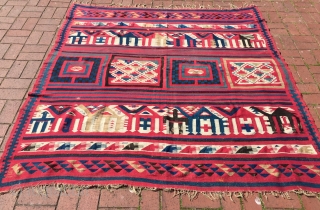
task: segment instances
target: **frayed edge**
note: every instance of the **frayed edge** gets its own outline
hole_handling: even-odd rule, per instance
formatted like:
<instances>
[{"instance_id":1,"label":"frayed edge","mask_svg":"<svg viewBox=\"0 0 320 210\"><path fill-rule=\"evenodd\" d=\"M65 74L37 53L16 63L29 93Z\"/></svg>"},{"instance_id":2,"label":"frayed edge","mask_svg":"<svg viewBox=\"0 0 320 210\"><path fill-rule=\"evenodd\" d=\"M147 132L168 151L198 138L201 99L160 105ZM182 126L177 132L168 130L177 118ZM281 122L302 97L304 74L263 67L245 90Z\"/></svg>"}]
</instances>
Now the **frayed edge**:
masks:
<instances>
[{"instance_id":1,"label":"frayed edge","mask_svg":"<svg viewBox=\"0 0 320 210\"><path fill-rule=\"evenodd\" d=\"M281 191L214 191L210 192L204 191L189 190L169 188L160 188L152 187L154 188L146 187L136 186L121 184L97 185L77 185L69 184L58 183L54 184L49 184L45 185L39 184L36 186L29 187L25 187L21 189L13 189L6 192L1 192L0 195L3 194L9 193L11 194L16 193L16 198L23 190L32 189L36 193L41 196L48 197L46 187L54 187L54 189L60 192L68 194L68 190L75 190L79 193L84 190L93 188L104 189L114 193L118 189L122 188L126 188L132 193L140 196L143 190L158 191L173 192L173 197L180 196L187 196L191 202L192 201L198 198L199 194L203 195L212 201L220 200L221 199L225 200L227 198L234 202L234 198L241 198L245 200L249 197L257 193L261 194L267 201L269 196L278 197L282 197L283 199L292 200L289 193L294 193L298 195L304 195L308 197L317 197L320 201L320 192L312 192L300 189L299 190Z\"/></svg>"},{"instance_id":2,"label":"frayed edge","mask_svg":"<svg viewBox=\"0 0 320 210\"><path fill-rule=\"evenodd\" d=\"M223 6L216 4L218 5L213 6L209 4L208 5L200 4L186 4L176 5L172 4L166 7L163 5L154 6L152 5L149 6L145 4L135 4L123 5L122 3L118 4L111 3L113 4L105 5L104 5L100 7L113 8L140 8L161 9L168 9L172 10L191 9L208 10L212 9L219 10L235 10L239 9L250 8L256 6L253 4L248 2L244 2L241 6L238 6L231 3L229 3L229 8L221 7ZM91 3L88 1L80 1L74 0L73 3L76 4L86 5L97 6L97 4Z\"/></svg>"}]
</instances>

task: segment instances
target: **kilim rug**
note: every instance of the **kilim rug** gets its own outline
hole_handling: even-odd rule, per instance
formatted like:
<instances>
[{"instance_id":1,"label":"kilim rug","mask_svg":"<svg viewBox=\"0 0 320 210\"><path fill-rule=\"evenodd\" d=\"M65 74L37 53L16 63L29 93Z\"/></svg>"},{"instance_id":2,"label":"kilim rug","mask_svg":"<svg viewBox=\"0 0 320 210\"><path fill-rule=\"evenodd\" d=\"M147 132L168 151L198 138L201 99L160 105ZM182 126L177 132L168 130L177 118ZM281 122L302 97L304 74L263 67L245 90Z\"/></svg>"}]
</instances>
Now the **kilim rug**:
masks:
<instances>
[{"instance_id":1,"label":"kilim rug","mask_svg":"<svg viewBox=\"0 0 320 210\"><path fill-rule=\"evenodd\" d=\"M174 189L178 191L217 192L274 191L283 192L293 190L320 192L320 142L317 130L287 66L281 56L257 7L228 10L180 10L108 8L74 4L69 10L67 18L61 28L54 47L42 68L37 82L20 112L2 158L0 181L0 192L31 186L61 184L81 186L104 186L125 185L143 188Z\"/></svg>"}]
</instances>

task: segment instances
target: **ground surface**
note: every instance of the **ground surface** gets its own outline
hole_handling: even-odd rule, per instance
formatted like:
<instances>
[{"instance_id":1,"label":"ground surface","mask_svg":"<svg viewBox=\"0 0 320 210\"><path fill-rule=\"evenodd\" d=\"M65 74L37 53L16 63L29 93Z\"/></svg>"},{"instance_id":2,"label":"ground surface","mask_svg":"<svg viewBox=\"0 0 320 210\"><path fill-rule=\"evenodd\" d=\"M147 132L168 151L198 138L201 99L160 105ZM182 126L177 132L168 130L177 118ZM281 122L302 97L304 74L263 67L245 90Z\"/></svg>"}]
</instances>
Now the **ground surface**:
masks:
<instances>
[{"instance_id":1,"label":"ground surface","mask_svg":"<svg viewBox=\"0 0 320 210\"><path fill-rule=\"evenodd\" d=\"M37 76L38 69L50 49L56 33L70 4L70 0L0 0L0 136L1 154L9 134L17 112ZM191 203L186 196L178 196L171 198L174 193L143 191L140 197L130 193L126 188L111 193L106 190L92 189L84 190L79 193L75 190L69 190L68 194L58 192L52 187L47 188L48 195L42 197L32 190L25 190L19 193L0 195L0 210L33 210L48 209L67 210L76 209L80 210L101 209L139 209L146 210L161 209L165 210L188 209L229 209L233 210L242 209L252 210L259 209L306 209L315 210L320 209L320 203L317 199L291 194L292 200L286 200L270 196L268 200L263 199L263 205L257 205L253 199L260 195L256 194L246 199L239 199L235 198L233 203L230 199L211 201L202 195ZM259 0L251 2L259 7L271 30L273 36L285 59L290 66L296 81L304 99L307 103L318 128L320 128L320 93L319 89L320 77L320 1L314 0L286 0L270 1ZM229 2L238 6L242 5L243 1L230 1L220 0L202 1L182 0L178 1L166 0L86 0L85 3L102 5L121 4L125 6L139 4L149 7L192 6L196 8L202 5L212 8L220 6L229 8Z\"/></svg>"}]
</instances>

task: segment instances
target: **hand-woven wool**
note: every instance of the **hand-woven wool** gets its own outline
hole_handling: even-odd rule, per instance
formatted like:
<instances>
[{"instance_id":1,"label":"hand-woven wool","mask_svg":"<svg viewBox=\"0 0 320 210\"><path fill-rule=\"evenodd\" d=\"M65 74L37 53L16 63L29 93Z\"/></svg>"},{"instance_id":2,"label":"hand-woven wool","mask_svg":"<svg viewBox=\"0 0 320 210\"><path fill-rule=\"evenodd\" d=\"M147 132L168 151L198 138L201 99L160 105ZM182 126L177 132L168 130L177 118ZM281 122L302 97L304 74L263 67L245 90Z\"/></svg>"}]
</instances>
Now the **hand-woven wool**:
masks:
<instances>
[{"instance_id":1,"label":"hand-woven wool","mask_svg":"<svg viewBox=\"0 0 320 210\"><path fill-rule=\"evenodd\" d=\"M37 82L20 112L2 158L0 181L0 191L39 185L63 184L93 186L124 185L140 187L206 192L284 191L301 189L305 191L320 192L319 134L288 69L281 56L257 7L228 10L179 10L111 8L75 5L69 9L67 18L61 28L54 47L41 70Z\"/></svg>"}]
</instances>

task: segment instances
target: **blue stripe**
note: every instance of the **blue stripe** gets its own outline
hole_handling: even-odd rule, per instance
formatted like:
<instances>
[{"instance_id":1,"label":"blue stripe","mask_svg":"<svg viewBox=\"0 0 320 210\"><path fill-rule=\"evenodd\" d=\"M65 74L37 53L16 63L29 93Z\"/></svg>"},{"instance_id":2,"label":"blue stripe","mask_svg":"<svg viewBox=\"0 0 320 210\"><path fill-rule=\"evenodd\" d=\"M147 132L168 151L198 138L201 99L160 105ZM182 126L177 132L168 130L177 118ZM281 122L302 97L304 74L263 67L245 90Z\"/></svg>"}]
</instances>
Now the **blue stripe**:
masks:
<instances>
[{"instance_id":1,"label":"blue stripe","mask_svg":"<svg viewBox=\"0 0 320 210\"><path fill-rule=\"evenodd\" d=\"M202 105L223 105L242 104L248 104L250 105L255 104L266 105L266 103L269 105L269 104L284 105L292 105L292 103L290 102L232 102L218 103L220 102L201 102ZM149 98L148 100L143 103L146 104L155 104L155 103L160 105L165 104L175 104L179 105L186 104L193 104L191 105L199 104L199 102L192 102L188 101L180 102L164 102L152 101L151 103ZM137 101L126 99L122 100L99 100L99 102L110 103L122 103L126 102L127 103L132 103L137 104L141 101ZM74 100L59 100L53 99L55 100L41 100L39 101L43 103L47 103L58 102L58 103L65 102L70 102L72 103L76 101ZM81 102L92 102L97 100L81 100Z\"/></svg>"},{"instance_id":2,"label":"blue stripe","mask_svg":"<svg viewBox=\"0 0 320 210\"><path fill-rule=\"evenodd\" d=\"M118 139L122 138L127 139L137 139L160 140L182 141L195 142L217 142L236 141L234 142L241 141L248 141L248 138L226 138L226 135L222 135L218 136L216 135L212 135L212 138L200 138L196 139L190 137L195 135L187 135L186 137L181 136L178 138L171 137L167 136L162 137L146 136L134 136L130 135L130 136L127 135L123 136L119 135L115 136L99 135L81 135L83 136L75 135L60 135L54 136L56 135L51 135L49 136L26 136L22 138L25 140L45 139L49 139L54 138L54 139L69 138L80 138L78 139L87 138L95 138L99 139L103 138L110 139ZM303 141L307 141L309 137L275 137L273 138L258 138L250 139L250 141L292 141L296 140ZM187 136L190 136L189 139ZM221 138L216 138L219 137Z\"/></svg>"}]
</instances>

